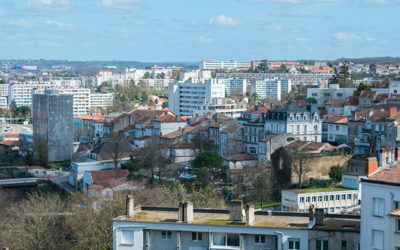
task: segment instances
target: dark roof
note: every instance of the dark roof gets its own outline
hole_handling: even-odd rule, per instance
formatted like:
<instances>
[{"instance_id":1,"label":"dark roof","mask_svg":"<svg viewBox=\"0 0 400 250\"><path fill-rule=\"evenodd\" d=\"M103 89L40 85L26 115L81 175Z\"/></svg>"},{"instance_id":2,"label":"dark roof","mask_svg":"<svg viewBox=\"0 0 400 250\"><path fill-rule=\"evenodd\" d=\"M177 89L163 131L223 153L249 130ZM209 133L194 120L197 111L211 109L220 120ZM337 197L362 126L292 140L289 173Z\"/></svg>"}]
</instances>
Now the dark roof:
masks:
<instances>
[{"instance_id":1,"label":"dark roof","mask_svg":"<svg viewBox=\"0 0 400 250\"><path fill-rule=\"evenodd\" d=\"M252 156L248 154L242 153L238 153L240 154L237 154L230 156L226 158L225 159L225 160L230 161L242 161L257 160L257 158Z\"/></svg>"}]
</instances>

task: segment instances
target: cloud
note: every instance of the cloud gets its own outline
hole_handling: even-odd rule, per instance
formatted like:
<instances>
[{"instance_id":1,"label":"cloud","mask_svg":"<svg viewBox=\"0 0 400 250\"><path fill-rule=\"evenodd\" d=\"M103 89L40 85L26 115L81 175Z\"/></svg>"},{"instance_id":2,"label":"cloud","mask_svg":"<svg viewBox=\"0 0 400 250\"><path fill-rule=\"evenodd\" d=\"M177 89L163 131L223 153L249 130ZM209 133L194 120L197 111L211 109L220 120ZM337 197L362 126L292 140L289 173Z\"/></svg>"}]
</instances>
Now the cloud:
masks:
<instances>
[{"instance_id":1,"label":"cloud","mask_svg":"<svg viewBox=\"0 0 400 250\"><path fill-rule=\"evenodd\" d=\"M38 41L38 44L44 47L60 47L63 45L61 44L56 42L46 41Z\"/></svg>"},{"instance_id":2,"label":"cloud","mask_svg":"<svg viewBox=\"0 0 400 250\"><path fill-rule=\"evenodd\" d=\"M75 27L71 24L63 23L58 21L52 20L48 20L44 23L47 25L63 29L71 29Z\"/></svg>"},{"instance_id":3,"label":"cloud","mask_svg":"<svg viewBox=\"0 0 400 250\"><path fill-rule=\"evenodd\" d=\"M214 38L206 37L201 36L200 38L199 36L198 42L202 44L210 44L214 43Z\"/></svg>"},{"instance_id":4,"label":"cloud","mask_svg":"<svg viewBox=\"0 0 400 250\"><path fill-rule=\"evenodd\" d=\"M334 2L339 0L243 0L241 1L256 3L270 2L283 3L297 4L308 3L318 3Z\"/></svg>"},{"instance_id":5,"label":"cloud","mask_svg":"<svg viewBox=\"0 0 400 250\"><path fill-rule=\"evenodd\" d=\"M237 26L241 24L241 22L237 20L235 20L231 18L221 14L218 17L210 19L209 22L209 24L217 25L225 27L232 27Z\"/></svg>"},{"instance_id":6,"label":"cloud","mask_svg":"<svg viewBox=\"0 0 400 250\"><path fill-rule=\"evenodd\" d=\"M338 33L334 33L333 36L336 40L358 40L362 39L360 37L356 35L351 33L337 32Z\"/></svg>"},{"instance_id":7,"label":"cloud","mask_svg":"<svg viewBox=\"0 0 400 250\"><path fill-rule=\"evenodd\" d=\"M100 4L100 7L117 10L136 9L140 8L141 6L141 5L138 0L102 0Z\"/></svg>"},{"instance_id":8,"label":"cloud","mask_svg":"<svg viewBox=\"0 0 400 250\"><path fill-rule=\"evenodd\" d=\"M400 0L365 0L363 1L367 4L380 5L389 5L393 4L400 3Z\"/></svg>"},{"instance_id":9,"label":"cloud","mask_svg":"<svg viewBox=\"0 0 400 250\"><path fill-rule=\"evenodd\" d=\"M10 25L22 27L30 27L35 26L35 23L32 21L27 20L23 18L20 18L9 22Z\"/></svg>"},{"instance_id":10,"label":"cloud","mask_svg":"<svg viewBox=\"0 0 400 250\"><path fill-rule=\"evenodd\" d=\"M40 10L44 10L57 11L66 10L70 8L70 0L28 0L27 5L28 8L33 9Z\"/></svg>"}]
</instances>

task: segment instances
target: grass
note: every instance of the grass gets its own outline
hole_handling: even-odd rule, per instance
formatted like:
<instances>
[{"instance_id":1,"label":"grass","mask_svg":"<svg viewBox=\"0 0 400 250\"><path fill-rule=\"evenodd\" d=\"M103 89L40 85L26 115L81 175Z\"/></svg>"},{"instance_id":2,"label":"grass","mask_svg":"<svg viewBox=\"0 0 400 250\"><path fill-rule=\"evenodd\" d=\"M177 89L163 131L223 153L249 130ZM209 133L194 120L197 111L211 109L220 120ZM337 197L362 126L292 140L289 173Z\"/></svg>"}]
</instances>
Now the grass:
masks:
<instances>
[{"instance_id":1,"label":"grass","mask_svg":"<svg viewBox=\"0 0 400 250\"><path fill-rule=\"evenodd\" d=\"M246 223L244 222L234 222L227 220L210 220L203 224L209 224L226 225L243 225Z\"/></svg>"},{"instance_id":2,"label":"grass","mask_svg":"<svg viewBox=\"0 0 400 250\"><path fill-rule=\"evenodd\" d=\"M263 208L265 208L281 205L281 202L275 201L270 201L272 202L263 203ZM260 209L261 207L259 202L256 201L251 203L253 204L255 209Z\"/></svg>"}]
</instances>

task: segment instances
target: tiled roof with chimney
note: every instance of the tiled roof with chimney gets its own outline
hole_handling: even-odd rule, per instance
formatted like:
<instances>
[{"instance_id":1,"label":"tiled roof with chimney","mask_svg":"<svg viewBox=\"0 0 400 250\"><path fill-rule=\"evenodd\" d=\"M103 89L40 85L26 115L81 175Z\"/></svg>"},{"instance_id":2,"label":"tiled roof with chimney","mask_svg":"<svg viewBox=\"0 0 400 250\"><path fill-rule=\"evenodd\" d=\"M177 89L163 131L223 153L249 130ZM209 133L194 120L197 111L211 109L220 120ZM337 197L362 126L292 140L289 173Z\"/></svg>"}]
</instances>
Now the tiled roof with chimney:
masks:
<instances>
[{"instance_id":1,"label":"tiled roof with chimney","mask_svg":"<svg viewBox=\"0 0 400 250\"><path fill-rule=\"evenodd\" d=\"M327 123L340 124L347 124L348 121L347 117L341 116L330 116L332 117L328 117L321 122Z\"/></svg>"},{"instance_id":2,"label":"tiled roof with chimney","mask_svg":"<svg viewBox=\"0 0 400 250\"><path fill-rule=\"evenodd\" d=\"M344 100L329 100L329 101L325 103L328 107L328 105L332 107L344 107L346 103L346 101Z\"/></svg>"},{"instance_id":3,"label":"tiled roof with chimney","mask_svg":"<svg viewBox=\"0 0 400 250\"><path fill-rule=\"evenodd\" d=\"M368 178L366 181L383 183L386 184L396 184L400 185L400 164L398 161L398 163L391 165L388 166L381 169L376 173Z\"/></svg>"}]
</instances>

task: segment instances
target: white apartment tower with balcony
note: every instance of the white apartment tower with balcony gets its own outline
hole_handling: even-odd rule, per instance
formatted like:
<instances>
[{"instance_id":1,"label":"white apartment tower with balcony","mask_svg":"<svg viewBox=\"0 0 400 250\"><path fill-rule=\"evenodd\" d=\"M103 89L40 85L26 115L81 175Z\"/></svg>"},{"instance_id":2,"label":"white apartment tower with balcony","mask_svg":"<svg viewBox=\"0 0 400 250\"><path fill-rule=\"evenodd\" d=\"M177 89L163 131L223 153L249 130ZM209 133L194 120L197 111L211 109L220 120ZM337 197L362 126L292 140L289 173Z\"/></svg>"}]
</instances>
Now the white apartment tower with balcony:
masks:
<instances>
[{"instance_id":1,"label":"white apartment tower with balcony","mask_svg":"<svg viewBox=\"0 0 400 250\"><path fill-rule=\"evenodd\" d=\"M281 100L281 97L282 91L286 91L288 94L291 90L291 80L289 79L281 79L273 78L275 79L254 80L251 84L251 92L252 94L256 93L258 98L263 99L268 99Z\"/></svg>"}]
</instances>

